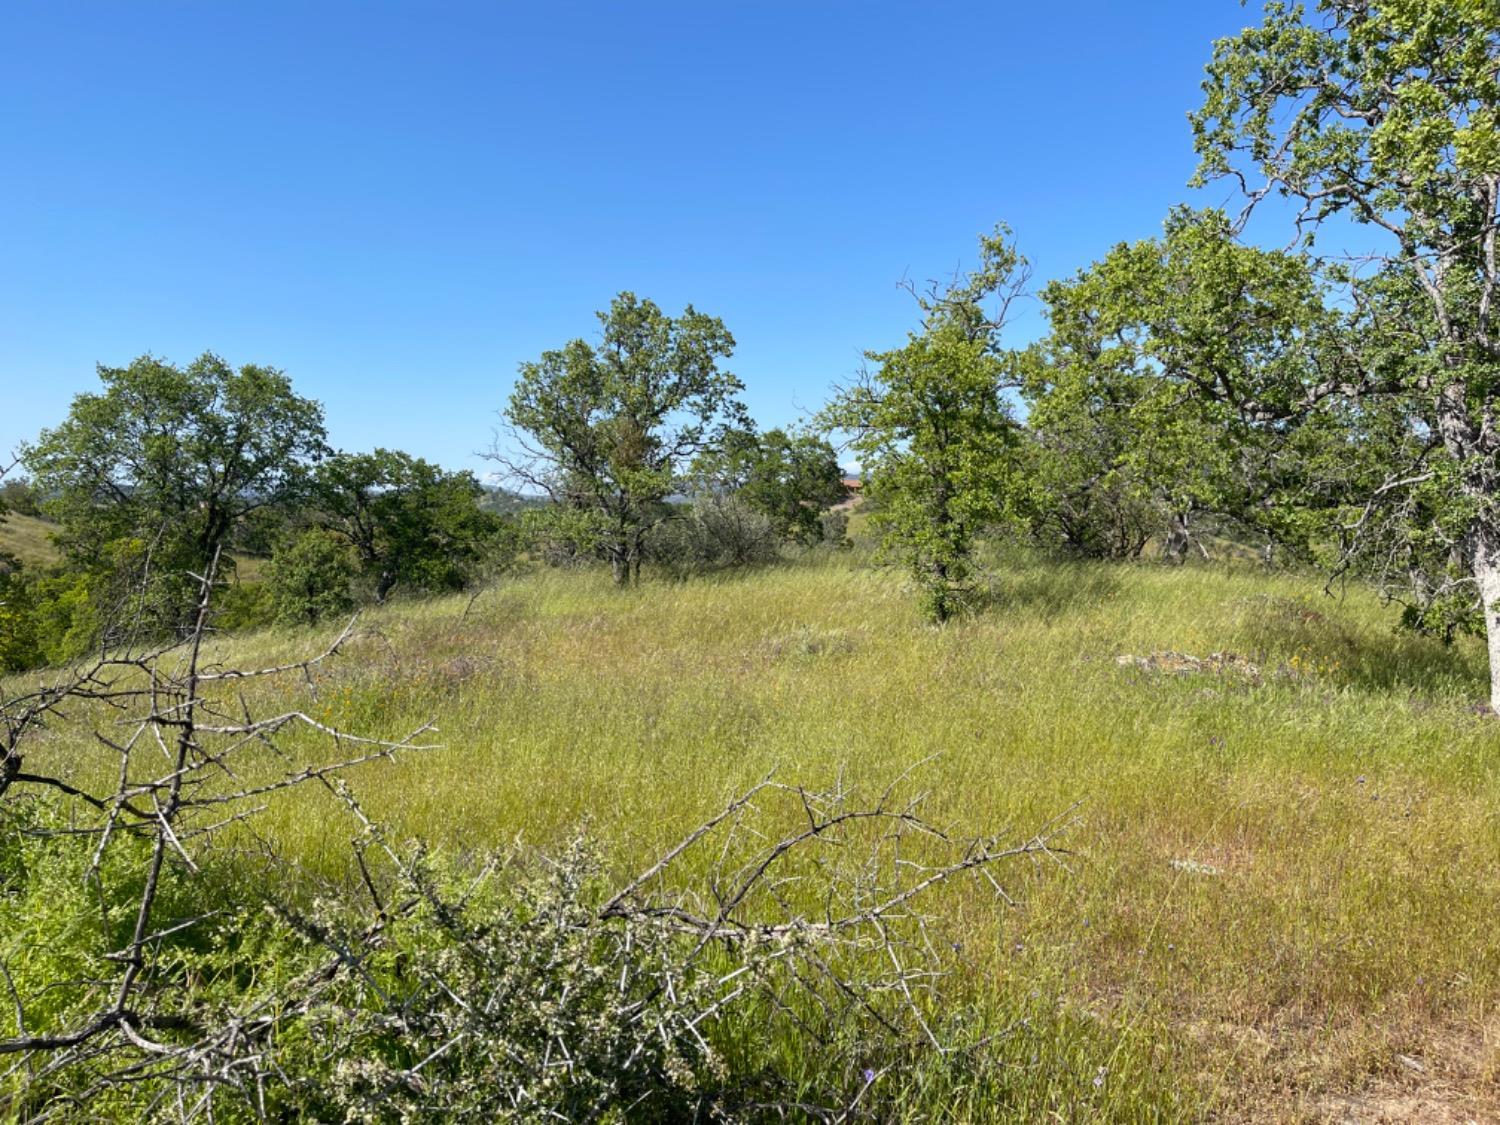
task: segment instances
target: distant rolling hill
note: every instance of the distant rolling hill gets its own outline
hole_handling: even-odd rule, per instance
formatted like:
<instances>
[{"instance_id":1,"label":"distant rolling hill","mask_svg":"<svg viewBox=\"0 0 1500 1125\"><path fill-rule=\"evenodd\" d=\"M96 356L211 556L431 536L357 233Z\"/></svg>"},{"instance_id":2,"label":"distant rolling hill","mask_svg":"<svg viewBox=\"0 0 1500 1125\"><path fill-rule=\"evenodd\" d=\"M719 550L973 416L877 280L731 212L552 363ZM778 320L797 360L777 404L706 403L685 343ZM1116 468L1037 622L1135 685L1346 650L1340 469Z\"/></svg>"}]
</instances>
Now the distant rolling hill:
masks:
<instances>
[{"instance_id":1,"label":"distant rolling hill","mask_svg":"<svg viewBox=\"0 0 1500 1125\"><path fill-rule=\"evenodd\" d=\"M58 553L50 538L56 526L49 521L12 512L0 517L0 552L12 554L28 565L37 566L47 565L57 561Z\"/></svg>"},{"instance_id":2,"label":"distant rolling hill","mask_svg":"<svg viewBox=\"0 0 1500 1125\"><path fill-rule=\"evenodd\" d=\"M503 488L492 487L486 489L484 494L479 500L479 507L483 510L499 515L516 515L530 508L545 506L547 502L544 497L523 495Z\"/></svg>"}]
</instances>

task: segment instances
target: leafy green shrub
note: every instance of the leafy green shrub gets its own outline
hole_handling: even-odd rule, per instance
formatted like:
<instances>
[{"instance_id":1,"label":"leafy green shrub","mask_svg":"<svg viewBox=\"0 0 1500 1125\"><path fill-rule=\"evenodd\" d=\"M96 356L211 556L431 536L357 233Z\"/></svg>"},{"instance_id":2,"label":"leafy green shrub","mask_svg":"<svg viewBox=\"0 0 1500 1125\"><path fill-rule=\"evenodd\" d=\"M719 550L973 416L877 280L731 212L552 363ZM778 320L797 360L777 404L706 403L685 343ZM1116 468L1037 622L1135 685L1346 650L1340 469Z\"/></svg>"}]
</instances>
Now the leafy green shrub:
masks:
<instances>
[{"instance_id":1,"label":"leafy green shrub","mask_svg":"<svg viewBox=\"0 0 1500 1125\"><path fill-rule=\"evenodd\" d=\"M33 573L18 566L0 573L0 671L15 672L65 662L83 654L98 641L102 629L97 602L98 577L85 574Z\"/></svg>"},{"instance_id":2,"label":"leafy green shrub","mask_svg":"<svg viewBox=\"0 0 1500 1125\"><path fill-rule=\"evenodd\" d=\"M247 582L232 583L220 589L215 598L213 626L220 631L233 632L262 628L273 623L277 616L277 606L274 592L266 582Z\"/></svg>"},{"instance_id":3,"label":"leafy green shrub","mask_svg":"<svg viewBox=\"0 0 1500 1125\"><path fill-rule=\"evenodd\" d=\"M851 549L853 544L849 536L849 519L847 511L837 510L830 510L822 513L819 521L820 543L838 549Z\"/></svg>"},{"instance_id":4,"label":"leafy green shrub","mask_svg":"<svg viewBox=\"0 0 1500 1125\"><path fill-rule=\"evenodd\" d=\"M524 511L518 521L519 548L549 566L564 568L583 565L598 558L604 529L598 513L585 509L555 504L549 504Z\"/></svg>"},{"instance_id":5,"label":"leafy green shrub","mask_svg":"<svg viewBox=\"0 0 1500 1125\"><path fill-rule=\"evenodd\" d=\"M21 515L36 517L40 516L39 497L30 482L21 478L9 478L0 483L0 513L9 510Z\"/></svg>"},{"instance_id":6,"label":"leafy green shrub","mask_svg":"<svg viewBox=\"0 0 1500 1125\"><path fill-rule=\"evenodd\" d=\"M30 597L18 563L14 568L0 568L0 672L16 672L29 669L40 663L40 658Z\"/></svg>"},{"instance_id":7,"label":"leafy green shrub","mask_svg":"<svg viewBox=\"0 0 1500 1125\"><path fill-rule=\"evenodd\" d=\"M103 576L84 573L58 573L31 579L28 591L35 648L35 665L57 665L79 657L97 644L105 630L101 603L106 582Z\"/></svg>"},{"instance_id":8,"label":"leafy green shrub","mask_svg":"<svg viewBox=\"0 0 1500 1125\"><path fill-rule=\"evenodd\" d=\"M150 543L127 537L105 544L96 565L83 569L56 567L34 570L16 564L0 568L0 672L68 664L102 648L118 647L130 641L152 641L172 637L188 623L194 601L191 576L155 566ZM225 590L223 602L227 619L219 627L246 627L264 623L264 611L256 607L258 593Z\"/></svg>"},{"instance_id":9,"label":"leafy green shrub","mask_svg":"<svg viewBox=\"0 0 1500 1125\"><path fill-rule=\"evenodd\" d=\"M290 625L315 625L327 617L351 612L356 604L354 584L358 574L358 564L350 549L326 531L309 530L278 548L265 567L266 583L278 622Z\"/></svg>"},{"instance_id":10,"label":"leafy green shrub","mask_svg":"<svg viewBox=\"0 0 1500 1125\"><path fill-rule=\"evenodd\" d=\"M50 568L39 572L17 567L0 579L0 647L0 666L13 670L66 664L102 647L119 646L131 639L153 639L169 636L184 623L186 608L192 604L187 575L154 568L150 544L126 537L103 545L98 562L88 569Z\"/></svg>"}]
</instances>

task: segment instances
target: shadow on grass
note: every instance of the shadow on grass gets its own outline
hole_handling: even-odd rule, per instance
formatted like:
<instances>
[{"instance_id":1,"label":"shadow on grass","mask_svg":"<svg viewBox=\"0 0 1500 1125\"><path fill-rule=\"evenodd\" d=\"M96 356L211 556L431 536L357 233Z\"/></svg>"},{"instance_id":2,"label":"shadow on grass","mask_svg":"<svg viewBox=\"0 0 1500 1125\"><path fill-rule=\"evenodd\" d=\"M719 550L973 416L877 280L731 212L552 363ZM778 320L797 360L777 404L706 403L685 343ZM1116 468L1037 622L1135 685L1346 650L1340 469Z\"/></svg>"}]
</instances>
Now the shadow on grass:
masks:
<instances>
[{"instance_id":1,"label":"shadow on grass","mask_svg":"<svg viewBox=\"0 0 1500 1125\"><path fill-rule=\"evenodd\" d=\"M1483 700L1488 692L1487 661L1481 646L1472 639L1462 639L1450 645L1391 626L1388 632L1375 627L1356 628L1336 619L1334 602L1320 605L1311 599L1261 595L1236 602L1234 627L1239 642L1261 664L1364 690L1387 692L1400 689L1418 695Z\"/></svg>"},{"instance_id":2,"label":"shadow on grass","mask_svg":"<svg viewBox=\"0 0 1500 1125\"><path fill-rule=\"evenodd\" d=\"M987 583L976 595L973 608L978 612L996 609L1011 613L1029 614L1047 619L1054 618L1066 612L1097 604L1119 592L1129 574L1128 565L1109 565L1062 559L1031 560L1023 567L1000 565Z\"/></svg>"}]
</instances>

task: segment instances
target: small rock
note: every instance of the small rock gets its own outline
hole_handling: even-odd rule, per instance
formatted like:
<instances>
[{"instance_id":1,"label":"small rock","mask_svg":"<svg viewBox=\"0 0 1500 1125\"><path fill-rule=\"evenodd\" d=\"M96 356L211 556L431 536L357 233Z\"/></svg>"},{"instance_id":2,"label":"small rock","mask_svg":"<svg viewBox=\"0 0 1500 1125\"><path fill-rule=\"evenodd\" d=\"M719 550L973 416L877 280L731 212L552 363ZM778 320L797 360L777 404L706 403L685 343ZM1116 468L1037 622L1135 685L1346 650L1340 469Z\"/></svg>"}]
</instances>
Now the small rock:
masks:
<instances>
[{"instance_id":1,"label":"small rock","mask_svg":"<svg viewBox=\"0 0 1500 1125\"><path fill-rule=\"evenodd\" d=\"M1212 865L1189 859L1174 859L1170 861L1171 868L1188 873L1209 876L1216 876L1220 874L1219 869Z\"/></svg>"},{"instance_id":2,"label":"small rock","mask_svg":"<svg viewBox=\"0 0 1500 1125\"><path fill-rule=\"evenodd\" d=\"M1407 1069L1418 1074L1425 1073L1426 1068L1422 1061L1412 1056L1399 1053L1396 1057L1398 1062Z\"/></svg>"}]
</instances>

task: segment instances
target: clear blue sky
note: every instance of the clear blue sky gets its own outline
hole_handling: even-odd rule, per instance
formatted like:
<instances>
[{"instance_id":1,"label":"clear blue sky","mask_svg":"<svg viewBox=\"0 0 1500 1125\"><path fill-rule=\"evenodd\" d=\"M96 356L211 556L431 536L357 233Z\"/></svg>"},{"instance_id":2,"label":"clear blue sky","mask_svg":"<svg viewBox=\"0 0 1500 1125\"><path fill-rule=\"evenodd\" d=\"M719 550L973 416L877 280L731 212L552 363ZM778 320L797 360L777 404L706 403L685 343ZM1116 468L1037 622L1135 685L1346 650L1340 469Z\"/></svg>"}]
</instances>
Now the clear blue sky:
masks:
<instances>
[{"instance_id":1,"label":"clear blue sky","mask_svg":"<svg viewBox=\"0 0 1500 1125\"><path fill-rule=\"evenodd\" d=\"M1042 279L1073 272L1120 240L1154 235L1194 167L1188 122L1212 41L1260 18L1233 0L899 3L809 0L671 3L10 3L0 15L0 451L61 419L73 394L97 386L93 368L150 352L184 362L204 350L286 369L300 391L325 402L332 439L343 448L400 447L452 467L475 467L520 361L594 329L593 312L627 287L675 312L687 301L724 319L740 344L731 367L746 381L751 411L765 427L792 421L857 366L861 349L896 344L916 318L898 279L934 277L972 259L976 234L1005 219ZM1229 189L1216 187L1196 203L1224 202ZM1028 311L1017 338L1040 329Z\"/></svg>"}]
</instances>

